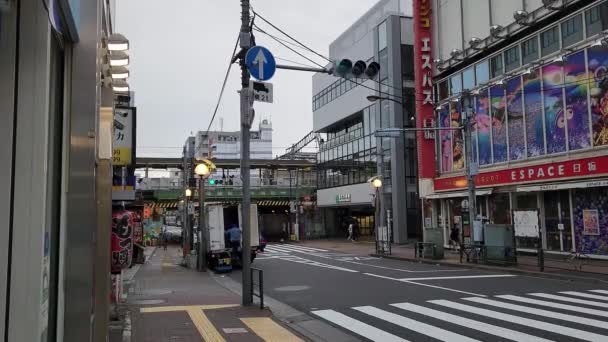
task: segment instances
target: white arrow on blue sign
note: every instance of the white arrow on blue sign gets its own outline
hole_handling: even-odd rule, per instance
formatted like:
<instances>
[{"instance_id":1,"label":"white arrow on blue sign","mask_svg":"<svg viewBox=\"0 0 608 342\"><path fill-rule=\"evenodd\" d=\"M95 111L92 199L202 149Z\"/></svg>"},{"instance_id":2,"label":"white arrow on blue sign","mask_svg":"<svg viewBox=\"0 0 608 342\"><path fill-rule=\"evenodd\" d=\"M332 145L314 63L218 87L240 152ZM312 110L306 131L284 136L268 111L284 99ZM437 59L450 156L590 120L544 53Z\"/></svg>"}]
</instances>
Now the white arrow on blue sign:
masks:
<instances>
[{"instance_id":1,"label":"white arrow on blue sign","mask_svg":"<svg viewBox=\"0 0 608 342\"><path fill-rule=\"evenodd\" d=\"M272 78L276 70L276 63L274 57L271 52L267 49L261 46L254 46L248 50L245 59L246 65L251 75L255 78L261 81L265 81Z\"/></svg>"}]
</instances>

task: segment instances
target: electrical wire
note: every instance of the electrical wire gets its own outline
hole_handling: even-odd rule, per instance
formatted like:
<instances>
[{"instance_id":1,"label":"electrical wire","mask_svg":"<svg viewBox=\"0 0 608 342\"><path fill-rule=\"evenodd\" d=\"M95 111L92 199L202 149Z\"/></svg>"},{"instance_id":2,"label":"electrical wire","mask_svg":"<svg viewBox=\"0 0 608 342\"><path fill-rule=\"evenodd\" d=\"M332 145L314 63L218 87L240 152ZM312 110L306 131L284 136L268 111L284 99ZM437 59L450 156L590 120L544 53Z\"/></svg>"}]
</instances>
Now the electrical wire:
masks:
<instances>
[{"instance_id":1,"label":"electrical wire","mask_svg":"<svg viewBox=\"0 0 608 342\"><path fill-rule=\"evenodd\" d=\"M214 110L211 120L206 131L206 133L208 133L212 125L218 111L223 95L232 66L232 59L234 58L239 42L240 38L238 35L234 46L234 47L226 73L223 82L215 109Z\"/></svg>"},{"instance_id":2,"label":"electrical wire","mask_svg":"<svg viewBox=\"0 0 608 342\"><path fill-rule=\"evenodd\" d=\"M252 9L252 12L263 21L284 35L300 45L301 46L310 52L311 52L320 57L328 61L329 62L333 63L334 61L310 48L287 33L276 26L266 19L261 15L259 13Z\"/></svg>"},{"instance_id":3,"label":"electrical wire","mask_svg":"<svg viewBox=\"0 0 608 342\"><path fill-rule=\"evenodd\" d=\"M277 60L281 60L287 62L288 62L301 66L314 68L312 67L315 67L308 64L306 64L299 62L284 58L276 56L273 57Z\"/></svg>"},{"instance_id":4,"label":"electrical wire","mask_svg":"<svg viewBox=\"0 0 608 342\"><path fill-rule=\"evenodd\" d=\"M321 68L325 68L322 65L309 58L292 48L281 41L277 38L263 30L256 25L254 23L254 27L258 30L255 31L258 31L269 36L271 38L280 44L296 54L312 63Z\"/></svg>"}]
</instances>

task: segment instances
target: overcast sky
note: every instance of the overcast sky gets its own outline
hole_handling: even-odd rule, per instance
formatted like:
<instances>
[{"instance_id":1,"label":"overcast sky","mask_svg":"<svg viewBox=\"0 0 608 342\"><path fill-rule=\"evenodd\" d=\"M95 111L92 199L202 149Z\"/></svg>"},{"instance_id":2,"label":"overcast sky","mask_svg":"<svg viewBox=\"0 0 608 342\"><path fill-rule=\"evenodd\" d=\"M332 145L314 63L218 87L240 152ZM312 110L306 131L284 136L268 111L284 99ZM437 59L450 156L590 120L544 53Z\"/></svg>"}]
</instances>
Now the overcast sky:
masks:
<instances>
[{"instance_id":1,"label":"overcast sky","mask_svg":"<svg viewBox=\"0 0 608 342\"><path fill-rule=\"evenodd\" d=\"M129 83L135 92L135 102L138 110L137 149L138 156L181 156L181 148L190 133L206 129L210 121L240 26L240 0L116 0L115 31L124 34L130 41L130 54L131 58ZM251 0L253 8L277 26L322 54L327 56L329 44L378 1L375 0ZM273 154L282 153L286 147L312 130L311 87L312 73L278 70L271 81L274 85L274 104L256 104L256 120L253 129L257 129L258 120L268 118L273 124ZM239 130L239 104L237 90L240 86L240 69L234 65L215 121L211 129L219 129L220 118L223 118L223 130ZM265 36L257 32L256 43L268 47L275 56L307 64L312 64ZM255 23L269 33L281 35L259 19ZM323 60L309 53L307 55L323 65ZM291 64L278 59L280 64Z\"/></svg>"}]
</instances>

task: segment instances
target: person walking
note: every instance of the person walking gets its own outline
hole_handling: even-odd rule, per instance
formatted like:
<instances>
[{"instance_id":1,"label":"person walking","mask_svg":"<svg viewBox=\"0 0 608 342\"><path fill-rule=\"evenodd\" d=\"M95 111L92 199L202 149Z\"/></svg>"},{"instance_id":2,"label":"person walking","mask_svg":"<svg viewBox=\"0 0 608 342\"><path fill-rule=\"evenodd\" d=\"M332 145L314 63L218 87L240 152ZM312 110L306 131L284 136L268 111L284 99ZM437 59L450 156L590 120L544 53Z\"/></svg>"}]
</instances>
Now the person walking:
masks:
<instances>
[{"instance_id":1,"label":"person walking","mask_svg":"<svg viewBox=\"0 0 608 342\"><path fill-rule=\"evenodd\" d=\"M458 229L455 224L452 228L450 236L450 245L453 245L454 250L456 250L458 245L459 245L459 229Z\"/></svg>"},{"instance_id":2,"label":"person walking","mask_svg":"<svg viewBox=\"0 0 608 342\"><path fill-rule=\"evenodd\" d=\"M350 241L354 241L353 237L354 225L353 223L350 223L348 227L348 236L347 240Z\"/></svg>"},{"instance_id":3,"label":"person walking","mask_svg":"<svg viewBox=\"0 0 608 342\"><path fill-rule=\"evenodd\" d=\"M238 256L238 250L240 246L241 240L241 231L239 227L235 224L232 224L232 225L227 232L229 238L229 242L232 249L232 252L234 256Z\"/></svg>"}]
</instances>

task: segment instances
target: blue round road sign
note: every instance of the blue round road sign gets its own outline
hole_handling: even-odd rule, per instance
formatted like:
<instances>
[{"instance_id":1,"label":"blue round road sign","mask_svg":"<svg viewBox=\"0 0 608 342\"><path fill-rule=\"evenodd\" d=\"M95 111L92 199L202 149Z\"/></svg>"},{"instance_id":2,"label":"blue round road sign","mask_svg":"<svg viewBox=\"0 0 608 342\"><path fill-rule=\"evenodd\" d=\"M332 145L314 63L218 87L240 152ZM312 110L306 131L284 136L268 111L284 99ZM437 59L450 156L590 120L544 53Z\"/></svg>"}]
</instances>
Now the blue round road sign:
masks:
<instances>
[{"instance_id":1,"label":"blue round road sign","mask_svg":"<svg viewBox=\"0 0 608 342\"><path fill-rule=\"evenodd\" d=\"M276 70L276 63L274 57L271 52L267 49L261 46L254 46L248 50L245 59L246 64L251 76L261 81L265 81L272 78Z\"/></svg>"}]
</instances>

